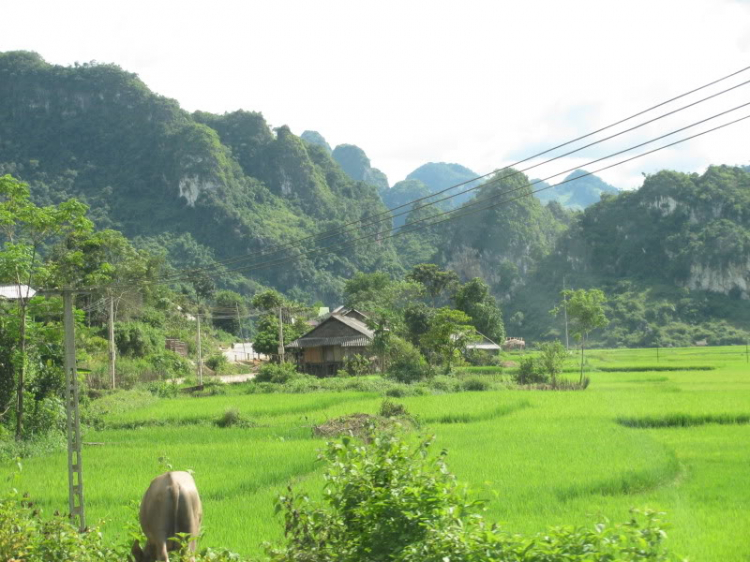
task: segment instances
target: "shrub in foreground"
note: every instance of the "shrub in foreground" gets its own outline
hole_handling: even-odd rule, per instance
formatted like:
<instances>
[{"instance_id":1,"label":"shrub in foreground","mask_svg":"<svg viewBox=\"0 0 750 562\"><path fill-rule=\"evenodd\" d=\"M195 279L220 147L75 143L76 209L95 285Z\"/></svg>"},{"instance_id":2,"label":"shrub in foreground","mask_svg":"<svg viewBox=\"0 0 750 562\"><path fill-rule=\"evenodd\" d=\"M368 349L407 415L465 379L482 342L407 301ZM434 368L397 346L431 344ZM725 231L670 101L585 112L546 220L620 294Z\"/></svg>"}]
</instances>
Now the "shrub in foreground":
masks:
<instances>
[{"instance_id":1,"label":"shrub in foreground","mask_svg":"<svg viewBox=\"0 0 750 562\"><path fill-rule=\"evenodd\" d=\"M284 512L286 545L268 550L274 562L361 562L374 561L423 562L548 562L557 561L600 562L606 560L625 562L644 561L661 562L676 560L663 547L664 534L658 515L652 512L635 513L630 521L621 525L600 524L591 529L563 527L530 537L509 534L485 522L481 514L482 502L473 499L446 468L444 452L436 456L428 454L431 440L420 443L414 451L402 438L395 435L372 434L364 445L347 438L339 442L331 442L321 457L329 463L325 476L324 504L317 504L291 489L278 500L278 509Z\"/></svg>"}]
</instances>

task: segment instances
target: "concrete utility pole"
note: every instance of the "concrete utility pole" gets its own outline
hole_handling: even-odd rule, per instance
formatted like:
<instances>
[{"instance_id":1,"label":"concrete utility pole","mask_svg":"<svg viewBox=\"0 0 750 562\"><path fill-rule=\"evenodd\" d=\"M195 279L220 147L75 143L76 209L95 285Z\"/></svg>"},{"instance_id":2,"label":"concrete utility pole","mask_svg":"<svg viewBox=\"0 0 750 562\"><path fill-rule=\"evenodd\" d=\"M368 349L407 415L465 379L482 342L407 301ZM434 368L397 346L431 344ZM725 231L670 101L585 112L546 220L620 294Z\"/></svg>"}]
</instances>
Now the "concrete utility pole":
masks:
<instances>
[{"instance_id":1,"label":"concrete utility pole","mask_svg":"<svg viewBox=\"0 0 750 562\"><path fill-rule=\"evenodd\" d=\"M197 321L197 339L198 367L198 384L202 386L203 384L203 364L202 359L201 336L201 328L200 309L196 315Z\"/></svg>"},{"instance_id":2,"label":"concrete utility pole","mask_svg":"<svg viewBox=\"0 0 750 562\"><path fill-rule=\"evenodd\" d=\"M246 345L243 328L240 315L239 307L238 303L235 303L236 308L236 312L241 341L242 343L242 352L244 356L244 360L248 360L246 349ZM235 358L236 361L236 355Z\"/></svg>"},{"instance_id":3,"label":"concrete utility pole","mask_svg":"<svg viewBox=\"0 0 750 562\"><path fill-rule=\"evenodd\" d=\"M116 353L114 333L114 297L110 294L108 301L108 345L109 367L109 371L112 389L116 389Z\"/></svg>"},{"instance_id":4,"label":"concrete utility pole","mask_svg":"<svg viewBox=\"0 0 750 562\"><path fill-rule=\"evenodd\" d=\"M569 350L569 336L568 327L567 304L567 298L568 297L564 296L564 312L565 328L566 350ZM566 291L566 281L564 276L563 279L563 290Z\"/></svg>"},{"instance_id":5,"label":"concrete utility pole","mask_svg":"<svg viewBox=\"0 0 750 562\"><path fill-rule=\"evenodd\" d=\"M78 517L80 531L86 530L84 503L83 472L81 449L78 382L75 352L75 326L73 314L73 292L67 288L63 291L64 317L64 366L66 374L66 402L67 424L68 466L69 498L69 510L72 518Z\"/></svg>"},{"instance_id":6,"label":"concrete utility pole","mask_svg":"<svg viewBox=\"0 0 750 562\"><path fill-rule=\"evenodd\" d=\"M283 329L282 306L279 306L279 337L278 352L280 363L284 363L285 359L284 354L284 346Z\"/></svg>"}]
</instances>

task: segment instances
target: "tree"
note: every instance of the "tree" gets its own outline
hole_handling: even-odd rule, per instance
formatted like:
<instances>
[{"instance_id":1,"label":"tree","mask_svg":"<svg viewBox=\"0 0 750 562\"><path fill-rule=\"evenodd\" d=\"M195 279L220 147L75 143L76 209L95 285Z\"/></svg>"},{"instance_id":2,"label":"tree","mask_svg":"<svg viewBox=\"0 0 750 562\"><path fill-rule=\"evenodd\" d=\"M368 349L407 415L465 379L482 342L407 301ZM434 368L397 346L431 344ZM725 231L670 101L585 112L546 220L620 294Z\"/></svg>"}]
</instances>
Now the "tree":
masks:
<instances>
[{"instance_id":1,"label":"tree","mask_svg":"<svg viewBox=\"0 0 750 562\"><path fill-rule=\"evenodd\" d=\"M283 305L285 301L284 297L277 291L270 289L253 295L251 303L254 308L260 309L269 312L277 309Z\"/></svg>"},{"instance_id":2,"label":"tree","mask_svg":"<svg viewBox=\"0 0 750 562\"><path fill-rule=\"evenodd\" d=\"M345 303L349 306L358 308L367 312L367 326L374 331L372 350L378 356L381 370L385 373L389 368L389 361L392 355L392 340L394 335L401 335L407 331L404 320L404 312L410 304L419 299L423 293L423 286L409 281L392 281L388 275L379 272L368 274L359 273L346 283L345 290Z\"/></svg>"},{"instance_id":3,"label":"tree","mask_svg":"<svg viewBox=\"0 0 750 562\"><path fill-rule=\"evenodd\" d=\"M32 285L38 282L58 285L70 282L66 275L54 275L54 271L46 266L42 259L42 253L46 247L67 236L85 235L93 230L93 224L85 217L87 206L73 199L61 203L55 206L40 207L31 202L29 186L8 175L0 177L0 271L0 281L9 282L19 287ZM13 363L16 376L17 399L16 406L16 438L20 440L23 434L24 395L26 372L28 368L27 341L27 322L28 292L16 301L19 321L18 344ZM72 249L64 255L69 264L75 264L80 255L78 250Z\"/></svg>"},{"instance_id":4,"label":"tree","mask_svg":"<svg viewBox=\"0 0 750 562\"><path fill-rule=\"evenodd\" d=\"M73 232L52 250L52 269L70 285L88 287L98 287L91 292L91 296L98 296L105 300L107 305L109 372L112 388L116 388L116 350L114 329L117 315L121 302L129 300L136 307L140 306L143 283L154 279L163 261L143 250L136 250L125 236L118 231L106 229L95 232Z\"/></svg>"},{"instance_id":5,"label":"tree","mask_svg":"<svg viewBox=\"0 0 750 562\"><path fill-rule=\"evenodd\" d=\"M305 314L309 309L299 304L288 301L278 292L274 290L267 290L255 295L251 301L253 307L267 311L267 314L260 319L257 326L257 332L254 343L254 347L258 352L270 355L279 354L279 360L283 362L283 347L307 331L309 328L300 317L290 320L284 315L284 311Z\"/></svg>"},{"instance_id":6,"label":"tree","mask_svg":"<svg viewBox=\"0 0 750 562\"><path fill-rule=\"evenodd\" d=\"M422 284L432 299L433 308L437 308L437 299L444 291L449 290L457 285L459 281L457 274L451 270L441 270L436 264L420 264L415 266L412 270L406 277L407 280Z\"/></svg>"},{"instance_id":7,"label":"tree","mask_svg":"<svg viewBox=\"0 0 750 562\"><path fill-rule=\"evenodd\" d=\"M242 329L241 316L246 315L247 311L244 299L241 295L233 291L227 290L221 290L214 295L215 305L218 310L217 316L213 321L214 325L227 332L237 336L241 336Z\"/></svg>"},{"instance_id":8,"label":"tree","mask_svg":"<svg viewBox=\"0 0 750 562\"><path fill-rule=\"evenodd\" d=\"M567 351L560 341L556 340L552 342L546 342L540 345L541 353L538 360L541 367L550 377L553 388L557 385L557 376L562 372L564 361L567 355Z\"/></svg>"},{"instance_id":9,"label":"tree","mask_svg":"<svg viewBox=\"0 0 750 562\"><path fill-rule=\"evenodd\" d=\"M253 344L253 348L256 352L268 355L274 355L278 353L279 343L279 322L278 317L273 314L268 314L259 319L256 328L256 333ZM300 319L292 323L284 322L283 333L284 345L287 345L309 330L309 326Z\"/></svg>"},{"instance_id":10,"label":"tree","mask_svg":"<svg viewBox=\"0 0 750 562\"><path fill-rule=\"evenodd\" d=\"M502 312L495 299L490 293L489 287L482 279L477 277L468 282L458 289L452 298L457 309L461 310L471 317L473 326L481 333L496 342L502 342L505 336L505 331L502 316Z\"/></svg>"},{"instance_id":11,"label":"tree","mask_svg":"<svg viewBox=\"0 0 750 562\"><path fill-rule=\"evenodd\" d=\"M570 321L573 335L581 344L581 371L579 384L583 384L584 348L589 334L592 330L606 326L609 322L604 312L604 305L607 300L605 295L600 289L592 289L588 290L581 289L577 290L565 290L560 293L564 303L551 311L556 316L565 306Z\"/></svg>"},{"instance_id":12,"label":"tree","mask_svg":"<svg viewBox=\"0 0 750 562\"><path fill-rule=\"evenodd\" d=\"M381 272L369 273L360 273L355 274L352 278L346 281L344 289L344 302L345 306L355 308L365 308L370 309L369 304L381 301L383 293L387 291L393 282L387 274Z\"/></svg>"},{"instance_id":13,"label":"tree","mask_svg":"<svg viewBox=\"0 0 750 562\"><path fill-rule=\"evenodd\" d=\"M446 367L446 374L451 372L453 362L465 350L468 343L477 340L477 331L470 323L471 319L464 312L444 307L437 310L431 322L429 330L422 336L421 341L424 347L433 351L440 356Z\"/></svg>"}]
</instances>

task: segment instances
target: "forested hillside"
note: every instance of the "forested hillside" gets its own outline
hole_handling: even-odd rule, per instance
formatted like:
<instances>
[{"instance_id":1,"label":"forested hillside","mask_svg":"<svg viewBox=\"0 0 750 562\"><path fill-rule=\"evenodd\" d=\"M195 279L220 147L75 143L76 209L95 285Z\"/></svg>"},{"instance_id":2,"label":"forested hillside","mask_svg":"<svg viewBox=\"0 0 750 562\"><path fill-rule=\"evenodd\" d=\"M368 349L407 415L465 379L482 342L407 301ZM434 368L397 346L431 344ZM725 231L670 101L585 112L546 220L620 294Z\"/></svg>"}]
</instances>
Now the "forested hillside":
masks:
<instances>
[{"instance_id":1,"label":"forested hillside","mask_svg":"<svg viewBox=\"0 0 750 562\"><path fill-rule=\"evenodd\" d=\"M385 210L375 188L350 179L323 148L303 142L284 126L272 131L261 114L241 111L219 116L198 112L192 115L182 110L176 102L154 94L136 76L113 65L89 64L64 67L49 65L35 53L15 52L0 54L0 173L9 173L29 183L38 203L55 202L74 195L93 207L92 216L99 226L115 228L147 244L151 240L170 251L177 265L206 265L212 259L262 251ZM354 248L324 258L302 258L294 268L255 271L250 277L226 274L220 281L241 290L256 287L257 282L331 301L339 298L343 280L359 270L382 270L399 274L400 266L388 239L377 243L363 241ZM279 258L273 254L244 262L243 266ZM387 230L389 225L382 224L371 227Z\"/></svg>"},{"instance_id":2,"label":"forested hillside","mask_svg":"<svg viewBox=\"0 0 750 562\"><path fill-rule=\"evenodd\" d=\"M663 171L646 178L641 189L613 196L605 194L602 200L576 216L568 230L558 239L553 252L540 261L526 283L509 302L508 311L511 329L530 332L538 337L561 335L561 318L553 322L548 312L554 306L556 295L563 287L604 287L611 298L610 315L613 324L599 336L603 342L641 345L662 342L686 345L705 338L709 343L741 343L746 335L736 330L750 330L750 174L741 168L718 166L709 168L703 175Z\"/></svg>"},{"instance_id":3,"label":"forested hillside","mask_svg":"<svg viewBox=\"0 0 750 562\"><path fill-rule=\"evenodd\" d=\"M508 331L534 340L562 335L562 321L548 315L562 288L602 287L610 298L612 325L596 337L611 344L641 344L659 340L684 343L707 338L712 342L739 341L750 324L750 174L741 168L713 167L701 176L664 171L648 177L640 190L622 193L592 175L564 185L546 206L534 196L527 176L504 169L477 189L443 204L409 206L408 202L476 176L474 172L456 164L426 163L392 188L359 147L339 144L333 151L320 134L308 130L298 138L285 125L272 130L259 112L237 111L221 115L183 111L176 102L152 93L136 76L113 65L95 63L65 67L50 65L33 52L0 53L0 170L29 183L36 203L52 204L75 196L91 206L90 215L99 228L120 229L140 247L164 256L177 268L206 266L211 283L249 295L269 285L300 301L340 304L344 283L358 272L383 272L397 280L418 263L433 263L454 270L463 281L481 276L503 305ZM321 244L335 249L303 256L291 266L267 267L275 262L311 248L311 237L346 225L352 225L349 233L326 236ZM404 204L395 226L420 220L392 238L389 220L365 226L356 222ZM215 259L248 256L225 267L212 265ZM367 234L375 235L343 248L338 243Z\"/></svg>"}]
</instances>

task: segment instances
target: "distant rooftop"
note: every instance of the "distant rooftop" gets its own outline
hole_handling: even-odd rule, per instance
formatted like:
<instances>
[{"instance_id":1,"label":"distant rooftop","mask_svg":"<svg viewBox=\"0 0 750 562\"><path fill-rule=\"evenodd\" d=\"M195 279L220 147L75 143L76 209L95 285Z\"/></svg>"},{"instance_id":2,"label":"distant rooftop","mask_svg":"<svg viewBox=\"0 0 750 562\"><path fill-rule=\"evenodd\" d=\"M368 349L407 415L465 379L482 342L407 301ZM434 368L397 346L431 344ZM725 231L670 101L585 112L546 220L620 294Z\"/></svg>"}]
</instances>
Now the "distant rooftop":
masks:
<instances>
[{"instance_id":1,"label":"distant rooftop","mask_svg":"<svg viewBox=\"0 0 750 562\"><path fill-rule=\"evenodd\" d=\"M9 300L16 300L30 298L34 297L36 293L34 289L27 285L8 284L10 285L0 285L0 299Z\"/></svg>"}]
</instances>

